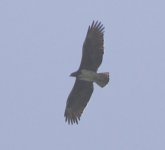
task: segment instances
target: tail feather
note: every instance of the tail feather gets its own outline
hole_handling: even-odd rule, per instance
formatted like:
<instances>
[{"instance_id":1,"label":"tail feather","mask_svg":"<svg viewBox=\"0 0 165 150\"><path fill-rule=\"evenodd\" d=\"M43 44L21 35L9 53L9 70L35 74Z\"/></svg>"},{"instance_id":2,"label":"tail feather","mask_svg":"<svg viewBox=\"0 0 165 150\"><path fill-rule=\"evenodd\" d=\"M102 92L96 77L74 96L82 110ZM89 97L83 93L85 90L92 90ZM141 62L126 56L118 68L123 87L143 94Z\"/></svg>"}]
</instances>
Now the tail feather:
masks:
<instances>
[{"instance_id":1,"label":"tail feather","mask_svg":"<svg viewBox=\"0 0 165 150\"><path fill-rule=\"evenodd\" d=\"M107 84L109 81L109 72L105 72L103 73L97 73L97 76L95 80L96 84L100 86L100 87L104 87L106 84L107 86Z\"/></svg>"}]
</instances>

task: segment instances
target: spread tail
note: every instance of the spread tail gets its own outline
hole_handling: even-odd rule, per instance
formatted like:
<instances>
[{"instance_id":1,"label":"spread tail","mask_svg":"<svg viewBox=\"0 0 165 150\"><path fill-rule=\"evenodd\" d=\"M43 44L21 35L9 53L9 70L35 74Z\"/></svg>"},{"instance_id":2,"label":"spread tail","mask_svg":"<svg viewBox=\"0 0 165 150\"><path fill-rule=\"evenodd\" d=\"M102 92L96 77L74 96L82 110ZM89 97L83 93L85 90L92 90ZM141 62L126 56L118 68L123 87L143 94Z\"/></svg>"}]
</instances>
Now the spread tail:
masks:
<instances>
[{"instance_id":1,"label":"spread tail","mask_svg":"<svg viewBox=\"0 0 165 150\"><path fill-rule=\"evenodd\" d=\"M95 79L95 83L101 87L104 87L106 84L107 86L107 84L109 81L109 72L106 72L102 73L97 73L97 75Z\"/></svg>"}]
</instances>

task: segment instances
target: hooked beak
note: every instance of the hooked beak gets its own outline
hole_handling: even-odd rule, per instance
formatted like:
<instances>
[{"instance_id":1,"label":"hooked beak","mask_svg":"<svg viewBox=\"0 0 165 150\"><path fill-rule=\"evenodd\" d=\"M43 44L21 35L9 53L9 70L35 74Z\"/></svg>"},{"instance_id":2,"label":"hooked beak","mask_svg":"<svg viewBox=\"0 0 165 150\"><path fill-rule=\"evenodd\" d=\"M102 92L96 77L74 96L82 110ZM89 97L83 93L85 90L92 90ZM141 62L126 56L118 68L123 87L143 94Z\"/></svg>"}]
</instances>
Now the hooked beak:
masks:
<instances>
[{"instance_id":1,"label":"hooked beak","mask_svg":"<svg viewBox=\"0 0 165 150\"><path fill-rule=\"evenodd\" d=\"M77 77L77 72L74 72L70 74L70 77Z\"/></svg>"}]
</instances>

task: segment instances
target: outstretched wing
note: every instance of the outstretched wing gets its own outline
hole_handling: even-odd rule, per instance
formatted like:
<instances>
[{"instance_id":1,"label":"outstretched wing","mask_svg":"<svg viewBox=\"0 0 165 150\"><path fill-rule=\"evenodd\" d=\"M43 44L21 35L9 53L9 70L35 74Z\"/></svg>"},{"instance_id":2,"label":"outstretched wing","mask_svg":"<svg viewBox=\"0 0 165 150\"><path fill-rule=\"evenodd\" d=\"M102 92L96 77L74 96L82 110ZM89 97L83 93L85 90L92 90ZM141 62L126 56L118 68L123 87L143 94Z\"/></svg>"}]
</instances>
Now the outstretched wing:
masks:
<instances>
[{"instance_id":1,"label":"outstretched wing","mask_svg":"<svg viewBox=\"0 0 165 150\"><path fill-rule=\"evenodd\" d=\"M104 32L104 28L101 22L96 21L96 22L93 21L91 26L89 26L87 33L86 38L83 45L82 57L81 62L79 69L79 70L84 69L95 71L97 71L98 68L102 62L104 50L104 38L103 40Z\"/></svg>"},{"instance_id":2,"label":"outstretched wing","mask_svg":"<svg viewBox=\"0 0 165 150\"><path fill-rule=\"evenodd\" d=\"M90 98L93 92L93 84L94 83L81 80L76 79L74 86L67 100L66 107L64 115L65 117L65 121L69 123L70 124L77 123L78 125L78 120L80 120L81 115L84 109L89 101Z\"/></svg>"}]
</instances>

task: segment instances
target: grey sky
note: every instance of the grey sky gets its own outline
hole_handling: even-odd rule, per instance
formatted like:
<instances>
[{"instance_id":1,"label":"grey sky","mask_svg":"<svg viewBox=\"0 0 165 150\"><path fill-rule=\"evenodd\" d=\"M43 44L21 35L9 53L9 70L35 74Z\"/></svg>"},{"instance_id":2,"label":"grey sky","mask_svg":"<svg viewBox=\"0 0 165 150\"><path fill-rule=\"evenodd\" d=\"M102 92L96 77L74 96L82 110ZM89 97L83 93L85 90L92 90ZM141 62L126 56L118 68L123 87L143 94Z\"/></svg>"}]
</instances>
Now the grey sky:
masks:
<instances>
[{"instance_id":1,"label":"grey sky","mask_svg":"<svg viewBox=\"0 0 165 150\"><path fill-rule=\"evenodd\" d=\"M81 150L87 149L104 150L165 150L165 34L165 0L140 0L136 1L132 0L90 0L77 1L75 0L65 1L47 0L49 1L35 0L30 0L26 1L18 0L0 0L0 7L0 98L0 150L65 150L67 149L72 150L76 149ZM105 52L104 59L99 71L109 71L111 74L111 81L109 85L102 89L95 85L95 90L90 101L83 114L79 125L70 126L65 123L63 115L67 97L74 83L74 79L69 77L70 73L78 69L81 57L81 49L88 27L94 20L99 20L105 25Z\"/></svg>"}]
</instances>

